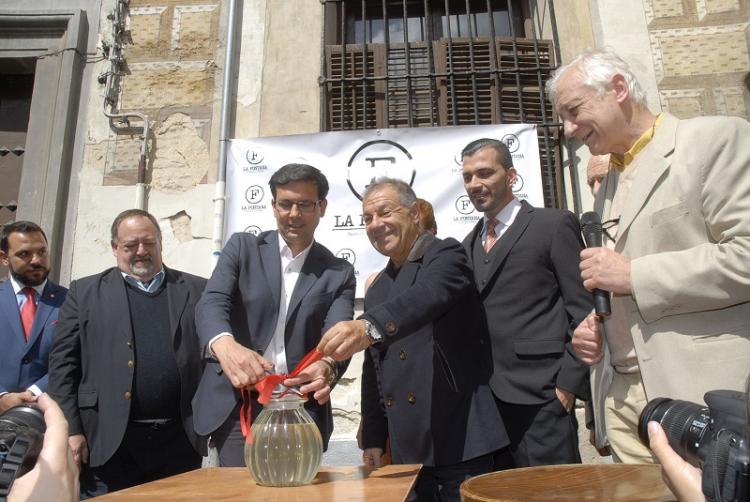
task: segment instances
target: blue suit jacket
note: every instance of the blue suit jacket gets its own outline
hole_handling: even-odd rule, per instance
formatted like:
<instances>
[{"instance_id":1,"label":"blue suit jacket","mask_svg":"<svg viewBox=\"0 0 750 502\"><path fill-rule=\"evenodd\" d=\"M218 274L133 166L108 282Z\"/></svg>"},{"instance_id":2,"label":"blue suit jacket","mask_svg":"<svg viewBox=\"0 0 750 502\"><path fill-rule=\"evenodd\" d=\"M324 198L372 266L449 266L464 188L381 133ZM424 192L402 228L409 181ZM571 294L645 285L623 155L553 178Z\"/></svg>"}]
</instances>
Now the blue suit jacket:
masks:
<instances>
[{"instance_id":1,"label":"blue suit jacket","mask_svg":"<svg viewBox=\"0 0 750 502\"><path fill-rule=\"evenodd\" d=\"M255 236L248 233L234 233L226 244L210 279L196 308L197 333L203 347L219 333L230 332L240 344L262 354L272 338L277 322L281 290L281 263L278 232L272 231ZM326 247L314 242L302 268L288 306L285 335L285 345L288 370L292 370L306 353L316 346L325 331L339 321L352 319L355 285L354 268L345 260L336 258ZM219 362L209 358L193 402L195 429L200 434L210 434L225 422L239 400L239 394L222 372ZM319 427L325 446L332 431L333 422L330 403L321 406L309 398L306 408ZM339 374L343 374L349 362L339 363ZM253 415L260 409L254 405Z\"/></svg>"},{"instance_id":2,"label":"blue suit jacket","mask_svg":"<svg viewBox=\"0 0 750 502\"><path fill-rule=\"evenodd\" d=\"M34 385L46 393L48 385L48 360L54 330L57 323L59 309L66 297L67 289L48 280L42 294L37 303L37 310L29 340L25 341L17 300L10 280L0 283L0 345L2 349L0 356L0 392L21 392Z\"/></svg>"}]
</instances>

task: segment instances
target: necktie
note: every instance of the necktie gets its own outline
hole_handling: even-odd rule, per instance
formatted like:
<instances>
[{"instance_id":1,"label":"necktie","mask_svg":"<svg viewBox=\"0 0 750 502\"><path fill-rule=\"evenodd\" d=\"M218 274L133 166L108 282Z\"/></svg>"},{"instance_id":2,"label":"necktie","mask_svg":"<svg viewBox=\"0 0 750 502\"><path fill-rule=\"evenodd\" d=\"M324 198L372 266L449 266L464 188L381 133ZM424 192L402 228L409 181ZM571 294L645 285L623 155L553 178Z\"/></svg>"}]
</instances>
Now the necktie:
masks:
<instances>
[{"instance_id":1,"label":"necktie","mask_svg":"<svg viewBox=\"0 0 750 502\"><path fill-rule=\"evenodd\" d=\"M35 300L36 291L30 287L26 287L21 291L26 295L26 299L20 311L22 324L26 341L29 339L33 323L37 308Z\"/></svg>"},{"instance_id":2,"label":"necktie","mask_svg":"<svg viewBox=\"0 0 750 502\"><path fill-rule=\"evenodd\" d=\"M489 252L496 242L498 238L495 231L495 228L498 222L497 218L491 218L487 223L487 228L486 232L484 248L487 253Z\"/></svg>"}]
</instances>

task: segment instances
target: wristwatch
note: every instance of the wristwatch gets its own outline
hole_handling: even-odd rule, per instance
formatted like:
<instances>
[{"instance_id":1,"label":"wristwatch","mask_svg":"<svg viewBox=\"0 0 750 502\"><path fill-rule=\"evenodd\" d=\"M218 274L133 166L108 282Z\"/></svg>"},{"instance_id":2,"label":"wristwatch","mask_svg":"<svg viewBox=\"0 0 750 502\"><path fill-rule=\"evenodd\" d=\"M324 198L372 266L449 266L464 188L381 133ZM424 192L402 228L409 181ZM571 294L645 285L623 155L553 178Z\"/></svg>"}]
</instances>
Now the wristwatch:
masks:
<instances>
[{"instance_id":1,"label":"wristwatch","mask_svg":"<svg viewBox=\"0 0 750 502\"><path fill-rule=\"evenodd\" d=\"M383 341L383 336L378 330L371 322L364 318L365 328L365 333L367 337L370 341L372 345L377 345Z\"/></svg>"}]
</instances>

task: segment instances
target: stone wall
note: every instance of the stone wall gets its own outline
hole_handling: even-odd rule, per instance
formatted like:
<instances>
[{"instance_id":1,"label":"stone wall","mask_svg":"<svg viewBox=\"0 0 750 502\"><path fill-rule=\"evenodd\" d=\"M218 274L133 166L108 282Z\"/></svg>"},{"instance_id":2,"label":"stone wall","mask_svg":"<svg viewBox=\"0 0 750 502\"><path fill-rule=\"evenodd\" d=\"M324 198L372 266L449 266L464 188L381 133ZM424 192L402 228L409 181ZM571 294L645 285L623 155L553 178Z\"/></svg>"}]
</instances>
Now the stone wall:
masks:
<instances>
[{"instance_id":1,"label":"stone wall","mask_svg":"<svg viewBox=\"0 0 750 502\"><path fill-rule=\"evenodd\" d=\"M743 82L744 77L750 69L750 3L742 0L645 0L644 5L660 99L664 108L679 117L686 118L701 115L732 115L746 118L750 117L750 96Z\"/></svg>"}]
</instances>

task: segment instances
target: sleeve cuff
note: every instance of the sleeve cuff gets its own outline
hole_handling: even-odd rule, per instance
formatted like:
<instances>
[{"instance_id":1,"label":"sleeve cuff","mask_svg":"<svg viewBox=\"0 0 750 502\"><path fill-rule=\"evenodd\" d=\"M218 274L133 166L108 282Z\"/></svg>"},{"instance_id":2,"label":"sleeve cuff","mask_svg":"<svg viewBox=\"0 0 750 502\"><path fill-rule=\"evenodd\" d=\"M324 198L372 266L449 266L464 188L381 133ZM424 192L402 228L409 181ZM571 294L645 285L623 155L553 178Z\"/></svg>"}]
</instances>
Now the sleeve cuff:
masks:
<instances>
[{"instance_id":1,"label":"sleeve cuff","mask_svg":"<svg viewBox=\"0 0 750 502\"><path fill-rule=\"evenodd\" d=\"M212 347L213 343L220 338L227 336L233 337L232 333L226 332L222 332L211 339L206 346L204 353L204 357L216 359L215 353L213 352Z\"/></svg>"}]
</instances>

